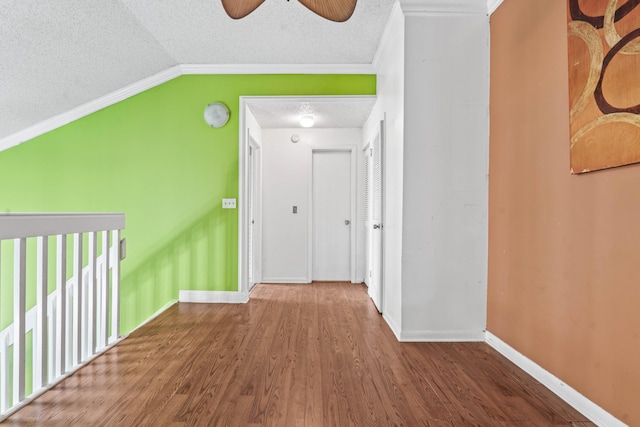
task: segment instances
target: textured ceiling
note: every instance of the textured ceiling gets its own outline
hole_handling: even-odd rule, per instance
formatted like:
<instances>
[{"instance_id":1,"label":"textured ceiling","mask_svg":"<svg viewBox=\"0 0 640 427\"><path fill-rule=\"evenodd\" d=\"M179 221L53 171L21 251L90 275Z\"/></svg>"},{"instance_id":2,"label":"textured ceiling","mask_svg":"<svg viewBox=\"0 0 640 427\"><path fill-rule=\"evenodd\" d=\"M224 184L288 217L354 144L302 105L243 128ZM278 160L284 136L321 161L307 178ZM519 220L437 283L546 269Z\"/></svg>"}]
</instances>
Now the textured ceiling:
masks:
<instances>
[{"instance_id":1,"label":"textured ceiling","mask_svg":"<svg viewBox=\"0 0 640 427\"><path fill-rule=\"evenodd\" d=\"M219 0L104 0L98 1L76 0L0 0L0 138L11 134L179 64L371 64L394 0L360 0L350 21L337 24L317 16L296 1L268 0L246 18L237 21L226 17Z\"/></svg>"},{"instance_id":2,"label":"textured ceiling","mask_svg":"<svg viewBox=\"0 0 640 427\"><path fill-rule=\"evenodd\" d=\"M323 99L316 97L309 98L305 100L270 99L257 101L253 100L248 102L249 107L262 128L300 128L299 120L302 116L309 115L315 119L314 128L359 128L364 125L375 103L375 97L346 97L339 99L332 97Z\"/></svg>"},{"instance_id":3,"label":"textured ceiling","mask_svg":"<svg viewBox=\"0 0 640 427\"><path fill-rule=\"evenodd\" d=\"M237 20L230 19L223 10L220 0L165 0L161 1L139 0L122 0L143 26L147 28L170 55L179 63L242 64L246 63L307 64L360 64L371 63L394 0L360 0L351 19L344 23L336 23L319 17L296 1L280 0L268 0L247 17Z\"/></svg>"}]
</instances>

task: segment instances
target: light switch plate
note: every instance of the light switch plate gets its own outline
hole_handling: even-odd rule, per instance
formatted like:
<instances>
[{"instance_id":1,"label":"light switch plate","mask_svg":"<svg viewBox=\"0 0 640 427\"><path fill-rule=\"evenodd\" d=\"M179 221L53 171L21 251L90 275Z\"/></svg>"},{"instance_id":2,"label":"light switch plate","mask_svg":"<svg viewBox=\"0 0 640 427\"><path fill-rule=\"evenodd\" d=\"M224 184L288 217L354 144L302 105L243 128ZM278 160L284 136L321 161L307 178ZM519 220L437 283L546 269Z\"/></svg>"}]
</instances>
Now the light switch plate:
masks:
<instances>
[{"instance_id":1,"label":"light switch plate","mask_svg":"<svg viewBox=\"0 0 640 427\"><path fill-rule=\"evenodd\" d=\"M225 209L235 209L236 207L236 199L234 198L225 198L227 199L222 199L222 208Z\"/></svg>"}]
</instances>

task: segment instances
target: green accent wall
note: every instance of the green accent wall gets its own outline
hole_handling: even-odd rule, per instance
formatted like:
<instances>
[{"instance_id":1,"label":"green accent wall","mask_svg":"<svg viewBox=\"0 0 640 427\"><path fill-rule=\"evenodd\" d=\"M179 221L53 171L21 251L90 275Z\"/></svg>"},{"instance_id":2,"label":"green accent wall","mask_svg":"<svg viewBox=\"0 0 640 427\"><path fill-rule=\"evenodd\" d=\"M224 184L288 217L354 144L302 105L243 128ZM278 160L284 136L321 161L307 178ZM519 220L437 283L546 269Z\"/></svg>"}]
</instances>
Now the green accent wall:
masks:
<instances>
[{"instance_id":1,"label":"green accent wall","mask_svg":"<svg viewBox=\"0 0 640 427\"><path fill-rule=\"evenodd\" d=\"M121 314L122 333L127 333L169 302L177 299L179 290L203 290L236 291L238 278L238 210L221 210L221 198L238 198L239 97L269 95L375 95L375 75L189 75L180 77L15 147L0 152L0 212L122 212L126 214L127 257L122 263ZM10 281L11 250L5 241L2 254L3 262L0 329L12 323L12 285ZM203 121L203 109L211 101L223 101L232 113L229 123L221 129L211 129ZM28 307L34 304L34 291L29 289Z\"/></svg>"}]
</instances>

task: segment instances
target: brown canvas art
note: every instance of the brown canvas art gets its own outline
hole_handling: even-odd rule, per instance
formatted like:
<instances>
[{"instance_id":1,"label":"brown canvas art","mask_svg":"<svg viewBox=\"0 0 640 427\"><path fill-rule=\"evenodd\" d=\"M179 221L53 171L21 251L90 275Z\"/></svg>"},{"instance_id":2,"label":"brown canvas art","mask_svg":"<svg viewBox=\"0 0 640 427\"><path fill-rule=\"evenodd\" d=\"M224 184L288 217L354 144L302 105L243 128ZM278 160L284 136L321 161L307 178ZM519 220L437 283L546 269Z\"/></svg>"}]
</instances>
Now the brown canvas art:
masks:
<instances>
[{"instance_id":1,"label":"brown canvas art","mask_svg":"<svg viewBox=\"0 0 640 427\"><path fill-rule=\"evenodd\" d=\"M580 173L640 162L640 0L567 0L568 12L568 42L570 106L570 160L572 173Z\"/></svg>"}]
</instances>

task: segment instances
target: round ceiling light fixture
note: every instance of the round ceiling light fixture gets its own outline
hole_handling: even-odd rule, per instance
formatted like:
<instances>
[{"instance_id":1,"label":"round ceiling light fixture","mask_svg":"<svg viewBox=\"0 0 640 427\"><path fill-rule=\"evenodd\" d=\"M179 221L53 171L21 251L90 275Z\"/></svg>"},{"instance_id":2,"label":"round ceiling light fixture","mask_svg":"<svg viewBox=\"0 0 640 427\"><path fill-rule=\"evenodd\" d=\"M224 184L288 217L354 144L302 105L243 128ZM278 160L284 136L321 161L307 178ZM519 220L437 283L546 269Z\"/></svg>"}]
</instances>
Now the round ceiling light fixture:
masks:
<instances>
[{"instance_id":1,"label":"round ceiling light fixture","mask_svg":"<svg viewBox=\"0 0 640 427\"><path fill-rule=\"evenodd\" d=\"M204 120L210 127L215 128L219 128L223 126L228 122L230 115L229 110L226 105L220 102L214 102L207 105L204 111Z\"/></svg>"},{"instance_id":2,"label":"round ceiling light fixture","mask_svg":"<svg viewBox=\"0 0 640 427\"><path fill-rule=\"evenodd\" d=\"M304 115L306 116L301 117L299 122L302 127L309 128L313 126L315 122L314 118L313 117L309 115Z\"/></svg>"}]
</instances>

